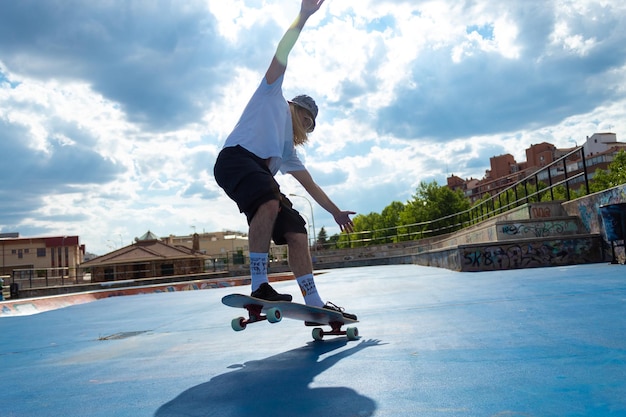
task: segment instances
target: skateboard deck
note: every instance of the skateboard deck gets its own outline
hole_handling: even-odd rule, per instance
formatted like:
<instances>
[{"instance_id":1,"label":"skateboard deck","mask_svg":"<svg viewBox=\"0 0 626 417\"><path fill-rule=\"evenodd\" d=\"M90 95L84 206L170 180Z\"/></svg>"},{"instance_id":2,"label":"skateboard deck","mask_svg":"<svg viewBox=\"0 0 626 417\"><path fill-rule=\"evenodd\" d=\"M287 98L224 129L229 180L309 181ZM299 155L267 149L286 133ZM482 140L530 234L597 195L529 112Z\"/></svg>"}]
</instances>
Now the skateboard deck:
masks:
<instances>
[{"instance_id":1,"label":"skateboard deck","mask_svg":"<svg viewBox=\"0 0 626 417\"><path fill-rule=\"evenodd\" d=\"M269 301L240 294L230 294L222 298L222 303L230 307L243 308L248 311L248 317L237 317L232 320L231 327L236 331L243 331L247 325L257 322L266 320L271 323L277 323L284 317L314 323L313 326L330 326L332 330L326 331L319 327L313 328L312 335L315 340L322 340L325 335L346 335L349 340L355 340L359 338L357 327L348 327L342 331L342 326L359 322L345 317L339 312L292 302L280 301Z\"/></svg>"}]
</instances>

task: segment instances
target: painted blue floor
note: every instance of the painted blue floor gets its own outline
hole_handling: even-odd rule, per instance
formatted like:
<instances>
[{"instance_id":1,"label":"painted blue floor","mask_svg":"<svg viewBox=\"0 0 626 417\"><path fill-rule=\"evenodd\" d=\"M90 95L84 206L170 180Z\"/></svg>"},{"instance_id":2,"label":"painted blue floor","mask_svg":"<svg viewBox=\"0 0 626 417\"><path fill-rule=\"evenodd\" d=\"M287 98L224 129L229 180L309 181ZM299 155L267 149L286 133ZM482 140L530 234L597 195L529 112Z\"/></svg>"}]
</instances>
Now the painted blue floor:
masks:
<instances>
[{"instance_id":1,"label":"painted blue floor","mask_svg":"<svg viewBox=\"0 0 626 417\"><path fill-rule=\"evenodd\" d=\"M246 287L111 298L30 316L0 318L0 416L290 416L340 417L369 416L626 416L626 266L602 264L572 267L477 273L460 273L418 266L389 266L332 270L316 278L321 295L359 315L361 340L353 343L339 337L315 343L302 323L285 319L279 324L258 323L237 334L230 329L230 320L241 312L221 305L220 298L230 292L248 292ZM299 296L294 280L275 284L277 289Z\"/></svg>"}]
</instances>

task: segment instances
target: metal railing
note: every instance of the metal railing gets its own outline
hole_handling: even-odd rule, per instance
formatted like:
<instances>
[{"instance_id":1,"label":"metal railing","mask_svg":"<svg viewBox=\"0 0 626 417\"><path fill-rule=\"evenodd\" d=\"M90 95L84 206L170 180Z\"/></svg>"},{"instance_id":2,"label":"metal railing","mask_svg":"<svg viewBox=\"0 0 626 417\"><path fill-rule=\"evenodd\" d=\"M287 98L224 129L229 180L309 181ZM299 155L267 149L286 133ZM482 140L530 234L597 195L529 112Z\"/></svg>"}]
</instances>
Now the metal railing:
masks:
<instances>
[{"instance_id":1,"label":"metal railing","mask_svg":"<svg viewBox=\"0 0 626 417\"><path fill-rule=\"evenodd\" d=\"M436 219L405 225L400 225L383 229L355 232L345 237L343 241L330 243L326 245L317 244L319 248L325 249L334 244L338 249L365 246L372 244L395 243L429 238L457 231L481 222L510 210L531 202L548 201L555 201L555 190L560 187L564 188L566 202L571 199L574 186L584 186L587 194L589 194L589 175L583 147L581 145L550 164L535 171L493 195L479 202L466 210ZM571 168L575 165L576 169Z\"/></svg>"},{"instance_id":2,"label":"metal railing","mask_svg":"<svg viewBox=\"0 0 626 417\"><path fill-rule=\"evenodd\" d=\"M576 148L552 163L530 174L486 200L482 201L468 210L469 218L463 225L474 224L509 210L530 202L547 201L555 201L554 190L558 187L565 187L565 201L571 200L572 184L584 182L586 194L589 194L589 176L583 146ZM576 169L568 171L567 161L572 161L576 163ZM529 192L528 185L534 185L535 191ZM550 198L546 200L541 198L549 193ZM498 207L495 206L498 201Z\"/></svg>"},{"instance_id":3,"label":"metal railing","mask_svg":"<svg viewBox=\"0 0 626 417\"><path fill-rule=\"evenodd\" d=\"M70 267L61 267L59 268L26 268L14 269L11 274L10 279L10 284L18 284L20 288L33 288L53 286L60 286L78 284L84 279L84 272L80 268Z\"/></svg>"}]
</instances>

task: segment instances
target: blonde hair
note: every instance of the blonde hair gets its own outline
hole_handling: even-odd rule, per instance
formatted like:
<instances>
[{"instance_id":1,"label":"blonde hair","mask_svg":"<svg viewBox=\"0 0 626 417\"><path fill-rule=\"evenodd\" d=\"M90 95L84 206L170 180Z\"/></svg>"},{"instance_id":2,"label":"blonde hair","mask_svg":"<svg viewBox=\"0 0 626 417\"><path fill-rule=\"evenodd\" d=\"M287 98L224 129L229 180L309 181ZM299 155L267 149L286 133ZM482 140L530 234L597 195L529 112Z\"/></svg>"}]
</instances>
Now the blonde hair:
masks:
<instances>
[{"instance_id":1,"label":"blonde hair","mask_svg":"<svg viewBox=\"0 0 626 417\"><path fill-rule=\"evenodd\" d=\"M299 116L299 112L308 112L304 109L297 105L290 103L289 105L291 113L292 118L293 130L293 139L296 146L304 145L308 140L308 135L307 130L303 125Z\"/></svg>"}]
</instances>

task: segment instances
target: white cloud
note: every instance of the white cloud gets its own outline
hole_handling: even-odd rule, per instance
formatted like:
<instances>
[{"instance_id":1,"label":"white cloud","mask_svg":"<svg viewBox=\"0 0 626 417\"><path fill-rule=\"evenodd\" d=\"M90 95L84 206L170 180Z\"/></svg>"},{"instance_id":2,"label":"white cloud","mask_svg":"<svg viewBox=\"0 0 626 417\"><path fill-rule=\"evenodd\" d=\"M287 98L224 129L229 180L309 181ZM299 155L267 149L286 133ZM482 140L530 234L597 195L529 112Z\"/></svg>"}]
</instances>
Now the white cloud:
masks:
<instances>
[{"instance_id":1,"label":"white cloud","mask_svg":"<svg viewBox=\"0 0 626 417\"><path fill-rule=\"evenodd\" d=\"M299 7L298 0L211 0L153 5L141 3L67 1L67 13L58 13L51 3L24 0L20 2L0 2L0 153L3 157L0 220L0 231L19 231L23 235L78 234L89 251L103 253L150 230L162 235L227 229L246 230L246 220L211 178L215 157L263 75L283 31L292 22ZM598 131L614 131L623 141L626 130L626 33L626 5L610 1L460 1L328 0L310 20L291 56L284 87L286 97L301 93L313 95L321 108L316 131L303 153L311 171L338 206L364 213L382 210L388 203L410 199L420 181L443 181L450 172L465 177L483 177L491 156L508 152L523 161L525 147L545 140L565 148ZM314 207L316 228L338 233L330 214ZM305 193L291 177L278 176L286 193Z\"/></svg>"}]
</instances>

